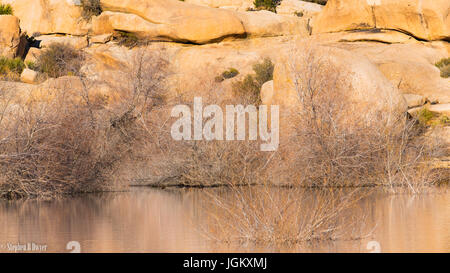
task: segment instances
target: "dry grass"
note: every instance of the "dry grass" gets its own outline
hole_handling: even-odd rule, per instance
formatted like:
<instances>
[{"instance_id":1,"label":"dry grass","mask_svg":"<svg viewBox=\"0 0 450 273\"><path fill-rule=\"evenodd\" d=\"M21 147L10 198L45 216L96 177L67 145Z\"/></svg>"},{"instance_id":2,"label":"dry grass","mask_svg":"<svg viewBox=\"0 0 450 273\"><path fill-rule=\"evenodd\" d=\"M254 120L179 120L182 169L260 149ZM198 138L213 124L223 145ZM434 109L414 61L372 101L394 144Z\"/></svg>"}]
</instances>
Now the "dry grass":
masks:
<instances>
[{"instance_id":1,"label":"dry grass","mask_svg":"<svg viewBox=\"0 0 450 273\"><path fill-rule=\"evenodd\" d=\"M264 166L268 159L268 155L263 152L258 152L259 147L256 143L235 141L231 142L216 141L218 142L200 143L191 143L185 146L184 157L180 165L178 181L187 186L214 186L245 185L260 184L264 173L265 173Z\"/></svg>"}]
</instances>

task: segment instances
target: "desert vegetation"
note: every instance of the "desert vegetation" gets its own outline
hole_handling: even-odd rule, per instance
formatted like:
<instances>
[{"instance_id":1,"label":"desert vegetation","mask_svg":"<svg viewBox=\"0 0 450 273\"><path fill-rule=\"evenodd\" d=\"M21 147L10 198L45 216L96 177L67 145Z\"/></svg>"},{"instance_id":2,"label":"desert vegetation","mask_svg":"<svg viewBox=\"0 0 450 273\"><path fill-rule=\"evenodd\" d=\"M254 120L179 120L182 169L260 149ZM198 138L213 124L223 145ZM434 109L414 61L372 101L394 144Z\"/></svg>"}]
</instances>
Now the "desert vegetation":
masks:
<instances>
[{"instance_id":1,"label":"desert vegetation","mask_svg":"<svg viewBox=\"0 0 450 273\"><path fill-rule=\"evenodd\" d=\"M445 58L436 63L436 67L437 67L440 69L441 73L441 77L445 78L449 78L450 76L450 58Z\"/></svg>"},{"instance_id":2,"label":"desert vegetation","mask_svg":"<svg viewBox=\"0 0 450 273\"><path fill-rule=\"evenodd\" d=\"M243 103L255 105L259 105L261 103L260 94L261 88L264 83L273 79L274 65L270 59L266 58L262 62L254 64L253 67L254 74L247 75L241 80L233 83L233 91L236 97L242 99Z\"/></svg>"},{"instance_id":3,"label":"desert vegetation","mask_svg":"<svg viewBox=\"0 0 450 273\"><path fill-rule=\"evenodd\" d=\"M255 8L258 10L265 9L263 10L268 10L273 12L277 12L276 11L277 6L281 3L282 0L255 0L254 3Z\"/></svg>"},{"instance_id":4,"label":"desert vegetation","mask_svg":"<svg viewBox=\"0 0 450 273\"><path fill-rule=\"evenodd\" d=\"M0 112L0 193L1 198L13 199L23 197L52 198L81 192L102 191L117 187L117 181L121 179L118 174L119 166L128 160L143 138L144 129L138 120L143 118L152 103L152 97L159 92L156 88L163 82L162 73L166 62L161 59L138 52L134 63L123 71L129 80L116 88L122 100L117 103L106 105L103 98L96 93L92 82L81 74L60 81L60 87L51 98L45 96L19 106L13 103L17 95L13 89L1 89ZM55 71L56 73L66 74L65 67L63 72Z\"/></svg>"},{"instance_id":5,"label":"desert vegetation","mask_svg":"<svg viewBox=\"0 0 450 273\"><path fill-rule=\"evenodd\" d=\"M216 82L221 82L227 79L230 79L236 77L238 74L239 76L239 71L237 69L233 68L229 68L229 69L224 71L221 75L217 76L215 79Z\"/></svg>"},{"instance_id":6,"label":"desert vegetation","mask_svg":"<svg viewBox=\"0 0 450 273\"><path fill-rule=\"evenodd\" d=\"M315 3L317 4L324 5L326 4L328 0L305 0L303 1Z\"/></svg>"},{"instance_id":7,"label":"desert vegetation","mask_svg":"<svg viewBox=\"0 0 450 273\"><path fill-rule=\"evenodd\" d=\"M114 35L114 39L118 44L119 45L127 47L131 49L136 47L140 47L145 46L149 44L149 41L145 38L138 37L136 34L128 32L122 31L117 31Z\"/></svg>"},{"instance_id":8,"label":"desert vegetation","mask_svg":"<svg viewBox=\"0 0 450 273\"><path fill-rule=\"evenodd\" d=\"M296 113L298 123L294 123L293 129L295 133L289 138L289 149L295 156L293 168L289 173L295 173L297 168L302 185L308 184L314 187L359 186L383 185L392 190L398 187L406 187L415 192L419 192L424 188L440 181L442 173L436 172L425 163L435 157L441 156L444 152L441 140L429 138L423 135L424 129L414 120L408 120L404 113L396 111L388 107L376 116L364 121L360 120L361 116L353 116L345 109L351 109L354 104L348 94L343 91L349 88L349 77L336 70L323 58L311 48L306 47L305 51L295 54L297 58L292 58L290 64L294 72L294 84L300 105Z\"/></svg>"},{"instance_id":9,"label":"desert vegetation","mask_svg":"<svg viewBox=\"0 0 450 273\"><path fill-rule=\"evenodd\" d=\"M25 63L20 58L16 58L12 59L4 57L0 57L0 80L18 81L20 77L20 75L24 69L25 67Z\"/></svg>"},{"instance_id":10,"label":"desert vegetation","mask_svg":"<svg viewBox=\"0 0 450 273\"><path fill-rule=\"evenodd\" d=\"M44 49L42 53L38 57L36 62L35 67L39 72L44 74L50 77L57 78L62 76L73 75L78 75L82 65L84 56L82 52L76 49L72 46L67 44L59 43L54 43L49 45L49 47Z\"/></svg>"},{"instance_id":11,"label":"desert vegetation","mask_svg":"<svg viewBox=\"0 0 450 273\"><path fill-rule=\"evenodd\" d=\"M31 196L43 197L59 196L67 193L102 190L109 187L122 177L116 173L124 166L145 170L144 182L159 187L181 186L186 187L248 186L255 185L285 186L303 188L344 188L381 186L394 191L398 188L408 188L415 193L442 180L444 174L434 169L426 162L443 154L440 140L426 137L423 122L407 119L405 113L383 113L369 122L362 122L342 109L350 109L351 101L345 93L335 90L345 90L347 76L340 74L314 54L304 51L304 59L291 61L309 61L309 66L295 65L294 81L300 107L289 115L289 126L284 128L280 149L270 153L258 151L258 141L189 141L177 142L171 139L167 111L172 105L193 103L179 98L165 98L163 85L168 63L163 57L145 56L151 51L141 48L136 50L138 56L127 66L119 69L121 81L103 82L121 98L112 104L109 98L94 92L98 83L80 73L81 64L87 57L66 45L56 44L45 50L36 63L40 71L54 77L71 75L54 98L36 100L20 106L14 105L14 90L2 90L0 147L2 176L1 192L3 197L12 198ZM274 66L269 58L253 66L254 73L233 84L235 104L260 104L260 90L263 83L273 79ZM236 74L230 69L221 77ZM210 102L217 102L217 98L211 97Z\"/></svg>"},{"instance_id":12,"label":"desert vegetation","mask_svg":"<svg viewBox=\"0 0 450 273\"><path fill-rule=\"evenodd\" d=\"M409 119L404 112L396 112L388 108L377 116L364 121L348 112L355 105L345 92L349 86L348 77L339 72L312 51L305 50L303 54L295 54L300 59L292 58L294 69L294 81L299 103L298 109L288 114L287 123L283 126L282 145L278 151L271 153L259 152L258 142L247 141L229 142L201 142L195 141L179 143L164 142L164 156L147 168L159 174L151 176L158 179L154 185L171 186L203 187L237 185L281 185L308 188L327 188L380 187L393 191L406 188L413 192L419 192L446 179L446 173L436 170L428 162L433 158L441 156L445 153L442 141L425 135L425 126L419 119ZM273 64L267 60L254 66L255 74L246 77L234 85L236 104L254 104L259 102L259 95L261 84L273 78ZM167 134L168 128L160 134ZM311 65L298 65L305 62Z\"/></svg>"},{"instance_id":13,"label":"desert vegetation","mask_svg":"<svg viewBox=\"0 0 450 273\"><path fill-rule=\"evenodd\" d=\"M102 8L100 2L100 0L81 0L82 10L82 15L84 19L89 20L92 16L96 16L101 14L102 12Z\"/></svg>"},{"instance_id":14,"label":"desert vegetation","mask_svg":"<svg viewBox=\"0 0 450 273\"><path fill-rule=\"evenodd\" d=\"M13 9L11 5L7 4L1 4L0 2L0 15L13 15Z\"/></svg>"}]
</instances>

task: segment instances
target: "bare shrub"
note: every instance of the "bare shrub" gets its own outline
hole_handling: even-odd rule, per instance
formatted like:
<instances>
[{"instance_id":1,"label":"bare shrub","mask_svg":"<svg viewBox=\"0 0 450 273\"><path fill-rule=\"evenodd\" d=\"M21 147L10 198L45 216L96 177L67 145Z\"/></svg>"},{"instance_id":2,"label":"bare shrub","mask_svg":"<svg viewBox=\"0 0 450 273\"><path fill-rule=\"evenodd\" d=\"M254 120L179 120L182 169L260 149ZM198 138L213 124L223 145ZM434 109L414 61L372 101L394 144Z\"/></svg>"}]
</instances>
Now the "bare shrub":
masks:
<instances>
[{"instance_id":1,"label":"bare shrub","mask_svg":"<svg viewBox=\"0 0 450 273\"><path fill-rule=\"evenodd\" d=\"M354 103L346 90L352 87L348 81L349 76L340 72L313 48L306 46L301 53L296 52L292 57L290 65L293 72L294 85L297 95L299 106L291 118L294 129L292 134L287 138L286 149L294 159L284 172L297 174L299 184L316 187L357 186L365 186L386 185L392 189L398 186L407 186L415 193L419 187L433 184L433 179L425 179L423 175L419 176L418 172L424 172L423 163L429 161L433 155L433 149L438 148L422 138L420 129L416 125L416 121L408 121L404 113L398 113L390 106L390 102L385 102L385 112L372 111L369 118L354 112ZM422 181L413 178L422 177Z\"/></svg>"},{"instance_id":2,"label":"bare shrub","mask_svg":"<svg viewBox=\"0 0 450 273\"><path fill-rule=\"evenodd\" d=\"M271 154L260 151L260 143L252 141L174 141L170 133L171 118L167 116L167 109L160 109L158 113L149 119L147 125L147 145L143 150L144 154L141 159L140 172L144 170L145 174L141 174L135 183L163 187L214 187L234 185L251 185L263 183L267 174L266 166L269 162Z\"/></svg>"},{"instance_id":3,"label":"bare shrub","mask_svg":"<svg viewBox=\"0 0 450 273\"><path fill-rule=\"evenodd\" d=\"M180 166L179 181L188 186L217 186L240 185L252 185L264 182L263 178L265 173L264 166L267 160L267 155L262 152L258 152L259 146L255 143L248 141L225 142L221 141L207 142L192 143L186 147L183 153L185 157Z\"/></svg>"},{"instance_id":4,"label":"bare shrub","mask_svg":"<svg viewBox=\"0 0 450 273\"><path fill-rule=\"evenodd\" d=\"M81 76L77 77L77 81L70 80L55 93L55 97L38 101L30 100L27 104L15 105L9 103L6 95L2 110L3 116L0 126L0 196L4 198L36 197L41 198L52 198L71 193L108 190L118 185L114 184L124 178L120 174L122 163L132 159L145 140L145 129L141 120L146 116L153 103L152 97L161 92L159 88L165 61L143 55L132 62L126 72L133 73L133 77L125 78L123 88L115 90L120 94L121 99L108 105L94 103L97 83ZM6 90L1 90L2 95Z\"/></svg>"},{"instance_id":5,"label":"bare shrub","mask_svg":"<svg viewBox=\"0 0 450 273\"><path fill-rule=\"evenodd\" d=\"M68 44L58 43L52 43L48 48L44 49L37 59L36 63L36 67L40 72L45 74L50 77L57 78L62 76L73 75L75 76L79 74L81 68L85 57L82 52L76 49L72 46Z\"/></svg>"}]
</instances>

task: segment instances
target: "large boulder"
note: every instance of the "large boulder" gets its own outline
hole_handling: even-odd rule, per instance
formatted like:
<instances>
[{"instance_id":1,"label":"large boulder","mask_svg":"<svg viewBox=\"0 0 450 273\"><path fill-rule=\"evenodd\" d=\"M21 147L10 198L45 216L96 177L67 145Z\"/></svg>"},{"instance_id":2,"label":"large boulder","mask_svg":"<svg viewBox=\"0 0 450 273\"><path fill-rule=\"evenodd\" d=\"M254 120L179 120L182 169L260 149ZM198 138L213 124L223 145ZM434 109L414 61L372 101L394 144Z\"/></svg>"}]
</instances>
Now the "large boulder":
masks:
<instances>
[{"instance_id":1,"label":"large boulder","mask_svg":"<svg viewBox=\"0 0 450 273\"><path fill-rule=\"evenodd\" d=\"M323 6L318 4L304 1L296 0L283 0L277 8L277 13L281 15L305 16L317 14L322 11L323 7Z\"/></svg>"},{"instance_id":2,"label":"large boulder","mask_svg":"<svg viewBox=\"0 0 450 273\"><path fill-rule=\"evenodd\" d=\"M375 65L362 55L339 48L300 43L292 46L280 55L275 67L273 85L273 98L265 97L265 101L281 106L285 109L296 109L302 106L302 101L309 100L310 96L317 96L322 103L339 105L340 101L345 101L342 111L346 116L345 121L351 128L351 124L367 124L381 120L387 120L399 114L406 112L407 108L406 102L399 91L378 69ZM264 96L270 93L266 89Z\"/></svg>"},{"instance_id":3,"label":"large boulder","mask_svg":"<svg viewBox=\"0 0 450 273\"><path fill-rule=\"evenodd\" d=\"M66 44L72 46L76 49L82 49L88 46L88 41L86 36L82 36L62 35L55 34L51 35L43 35L35 38L38 41L41 48L45 48L50 46L51 44L56 43Z\"/></svg>"},{"instance_id":4,"label":"large boulder","mask_svg":"<svg viewBox=\"0 0 450 273\"><path fill-rule=\"evenodd\" d=\"M93 33L97 35L111 33L117 30L122 31L133 33L144 37L148 37L166 39L170 39L170 34L167 28L162 25L153 23L148 21L137 15L118 12L105 11L100 15L92 19L92 27Z\"/></svg>"},{"instance_id":5,"label":"large boulder","mask_svg":"<svg viewBox=\"0 0 450 273\"><path fill-rule=\"evenodd\" d=\"M253 5L254 0L185 0L184 2L197 5L213 7L214 8L221 8L239 11L245 11L249 9L254 7L254 3Z\"/></svg>"},{"instance_id":6,"label":"large boulder","mask_svg":"<svg viewBox=\"0 0 450 273\"><path fill-rule=\"evenodd\" d=\"M449 57L446 48L437 44L432 45L419 43L399 44L393 44L389 45L378 43L370 43L362 42L360 43L336 44L333 46L338 46L349 50L359 55L363 55L376 65L381 72L404 94L413 94L422 96L427 100L433 103L450 103L450 79L440 77L440 71L434 64L444 58Z\"/></svg>"},{"instance_id":7,"label":"large boulder","mask_svg":"<svg viewBox=\"0 0 450 273\"><path fill-rule=\"evenodd\" d=\"M446 0L398 0L394 1L380 0L329 0L323 11L318 16L314 26L313 33L334 32L362 29L378 28L383 29L389 29L407 33L415 37L426 40L442 40L450 38L450 18L449 13L450 5L450 1Z\"/></svg>"},{"instance_id":8,"label":"large boulder","mask_svg":"<svg viewBox=\"0 0 450 273\"><path fill-rule=\"evenodd\" d=\"M262 104L267 105L273 104L272 103L271 99L273 98L274 88L274 84L273 80L267 82L262 85L260 95Z\"/></svg>"},{"instance_id":9,"label":"large boulder","mask_svg":"<svg viewBox=\"0 0 450 273\"><path fill-rule=\"evenodd\" d=\"M0 15L0 56L4 56L10 58L15 57L20 40L20 34L19 21L17 17L9 15Z\"/></svg>"},{"instance_id":10,"label":"large boulder","mask_svg":"<svg viewBox=\"0 0 450 273\"><path fill-rule=\"evenodd\" d=\"M151 29L156 33L155 37L165 38L169 38L176 41L188 42L201 44L231 36L243 35L245 31L244 27L239 19L231 11L199 6L186 3L176 0L150 0L146 1L138 0L101 0L103 10L135 14L156 26Z\"/></svg>"},{"instance_id":11,"label":"large boulder","mask_svg":"<svg viewBox=\"0 0 450 273\"><path fill-rule=\"evenodd\" d=\"M76 35L85 35L88 31L87 24L82 18L82 9L79 4L81 2L77 0L48 0L44 1L40 0L2 0L2 4L9 4L13 7L14 13L20 20L20 25L21 29L30 35L35 33L46 34L60 33Z\"/></svg>"},{"instance_id":12,"label":"large boulder","mask_svg":"<svg viewBox=\"0 0 450 273\"><path fill-rule=\"evenodd\" d=\"M400 43L418 43L418 41L413 37L398 31L386 30L377 29L375 30L364 30L352 31L340 33L331 33L321 34L328 39L335 39L339 42L359 42L363 41L370 42L375 42L387 44Z\"/></svg>"},{"instance_id":13,"label":"large boulder","mask_svg":"<svg viewBox=\"0 0 450 273\"><path fill-rule=\"evenodd\" d=\"M33 84L37 82L38 74L37 72L27 68L26 69L25 68L21 74L20 78L22 82L30 84Z\"/></svg>"},{"instance_id":14,"label":"large boulder","mask_svg":"<svg viewBox=\"0 0 450 273\"><path fill-rule=\"evenodd\" d=\"M236 12L236 16L241 20L244 26L247 36L252 37L282 36L285 35L299 35L304 37L310 35L307 26L307 19L289 16L282 16L272 12L264 10L261 11L243 12Z\"/></svg>"},{"instance_id":15,"label":"large boulder","mask_svg":"<svg viewBox=\"0 0 450 273\"><path fill-rule=\"evenodd\" d=\"M291 35L298 35L305 36L309 35L307 19L289 16L282 16L269 11L241 12L229 11L184 4L179 5L177 4L178 10L174 9L167 13L173 12L176 19L164 18L164 16L169 17L173 15L155 15L154 19L152 14L145 15L123 8L108 8L114 10L120 10L120 12L114 11L106 11L92 20L92 27L93 33L97 35L101 34L110 33L116 30L133 33L139 36L161 40L168 40L182 42L189 42L202 44L216 41L222 38L233 36L239 37L243 36L254 37L261 37ZM194 15L196 10L198 10L200 17ZM215 20L208 20L217 17L223 19ZM177 25L183 22L182 26ZM216 25L220 23L220 28Z\"/></svg>"}]
</instances>

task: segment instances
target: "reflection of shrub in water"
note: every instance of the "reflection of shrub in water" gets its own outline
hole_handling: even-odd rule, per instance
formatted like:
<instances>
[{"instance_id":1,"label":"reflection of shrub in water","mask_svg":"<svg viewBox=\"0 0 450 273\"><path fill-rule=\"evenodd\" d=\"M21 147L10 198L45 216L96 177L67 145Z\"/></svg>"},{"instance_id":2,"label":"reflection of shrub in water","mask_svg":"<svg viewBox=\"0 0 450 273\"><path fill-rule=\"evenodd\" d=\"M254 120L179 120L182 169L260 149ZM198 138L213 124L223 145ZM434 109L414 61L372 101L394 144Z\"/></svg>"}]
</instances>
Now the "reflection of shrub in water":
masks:
<instances>
[{"instance_id":1,"label":"reflection of shrub in water","mask_svg":"<svg viewBox=\"0 0 450 273\"><path fill-rule=\"evenodd\" d=\"M368 231L364 230L363 216L357 220L350 211L356 208L356 204L365 194L359 190L328 190L324 189L308 190L297 188L285 188L271 187L266 185L254 187L230 187L227 191L220 193L209 193L210 201L206 203L205 208L207 212L208 220L203 230L206 236L213 240L230 243L252 243L257 245L286 246L307 242L330 240L356 240L368 235Z\"/></svg>"}]
</instances>

